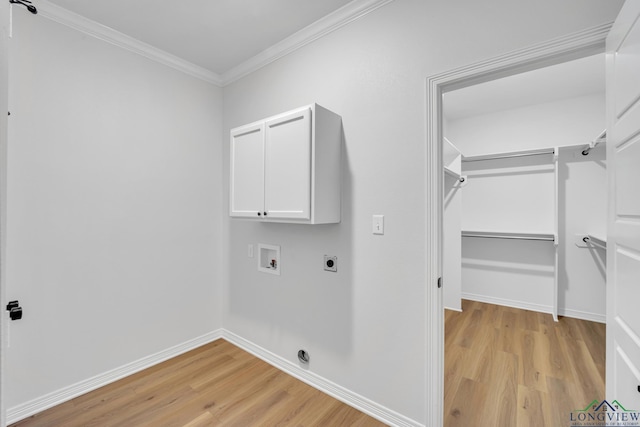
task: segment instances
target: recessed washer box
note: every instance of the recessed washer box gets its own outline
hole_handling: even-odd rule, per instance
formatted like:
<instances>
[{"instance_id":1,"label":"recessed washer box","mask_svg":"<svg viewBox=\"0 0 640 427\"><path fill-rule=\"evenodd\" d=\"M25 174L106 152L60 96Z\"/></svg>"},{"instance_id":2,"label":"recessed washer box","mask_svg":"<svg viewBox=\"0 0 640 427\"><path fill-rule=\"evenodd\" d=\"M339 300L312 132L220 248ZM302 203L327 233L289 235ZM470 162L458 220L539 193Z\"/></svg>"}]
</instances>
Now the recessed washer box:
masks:
<instances>
[{"instance_id":1,"label":"recessed washer box","mask_svg":"<svg viewBox=\"0 0 640 427\"><path fill-rule=\"evenodd\" d=\"M262 272L278 275L280 275L281 268L280 257L280 246L274 245L264 244L258 243L258 270Z\"/></svg>"}]
</instances>

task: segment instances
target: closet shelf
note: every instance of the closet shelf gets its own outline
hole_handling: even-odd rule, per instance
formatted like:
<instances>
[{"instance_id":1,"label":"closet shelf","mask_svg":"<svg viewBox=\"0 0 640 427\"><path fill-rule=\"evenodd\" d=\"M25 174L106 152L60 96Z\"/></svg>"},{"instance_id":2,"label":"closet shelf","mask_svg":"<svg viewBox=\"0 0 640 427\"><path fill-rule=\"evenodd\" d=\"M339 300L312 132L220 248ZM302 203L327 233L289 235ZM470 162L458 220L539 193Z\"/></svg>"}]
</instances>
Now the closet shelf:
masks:
<instances>
[{"instance_id":1,"label":"closet shelf","mask_svg":"<svg viewBox=\"0 0 640 427\"><path fill-rule=\"evenodd\" d=\"M548 241L555 242L556 240L555 235L551 233L533 233L511 232L483 231L473 230L463 230L461 233L462 237L487 238L512 239L517 240L527 240Z\"/></svg>"},{"instance_id":2,"label":"closet shelf","mask_svg":"<svg viewBox=\"0 0 640 427\"><path fill-rule=\"evenodd\" d=\"M469 162L489 160L510 158L530 156L543 155L550 154L554 154L555 150L552 148L544 148L546 149L525 150L521 151L507 152L488 154L484 155L470 156L462 156L462 162Z\"/></svg>"}]
</instances>

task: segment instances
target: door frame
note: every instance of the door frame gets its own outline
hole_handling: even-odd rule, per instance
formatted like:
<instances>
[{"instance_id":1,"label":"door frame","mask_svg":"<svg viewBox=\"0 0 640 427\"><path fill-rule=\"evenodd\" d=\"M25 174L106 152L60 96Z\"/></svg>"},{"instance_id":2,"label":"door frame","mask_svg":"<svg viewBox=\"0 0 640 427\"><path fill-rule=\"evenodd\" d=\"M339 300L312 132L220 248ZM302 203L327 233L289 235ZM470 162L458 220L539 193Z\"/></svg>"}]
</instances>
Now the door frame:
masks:
<instances>
[{"instance_id":1,"label":"door frame","mask_svg":"<svg viewBox=\"0 0 640 427\"><path fill-rule=\"evenodd\" d=\"M443 114L442 95L447 92L481 83L588 56L605 52L607 35L614 22L601 25L476 63L464 66L431 76L426 79L425 200L425 249L426 253L425 268L426 285L425 300L426 321L425 418L426 426L443 426L444 406L444 311L442 287L437 287L443 270L443 235L442 231L444 203L443 198L444 173L442 156L443 148Z\"/></svg>"},{"instance_id":2,"label":"door frame","mask_svg":"<svg viewBox=\"0 0 640 427\"><path fill-rule=\"evenodd\" d=\"M11 20L10 15L12 6L7 2L0 2L0 313L0 369L0 427L6 426L5 388L4 373L6 349L8 344L7 336L8 332L7 317L5 313L6 299L6 261L6 192L8 127L8 116L5 111L9 112L8 105L9 78L8 74L9 60L8 52Z\"/></svg>"}]
</instances>

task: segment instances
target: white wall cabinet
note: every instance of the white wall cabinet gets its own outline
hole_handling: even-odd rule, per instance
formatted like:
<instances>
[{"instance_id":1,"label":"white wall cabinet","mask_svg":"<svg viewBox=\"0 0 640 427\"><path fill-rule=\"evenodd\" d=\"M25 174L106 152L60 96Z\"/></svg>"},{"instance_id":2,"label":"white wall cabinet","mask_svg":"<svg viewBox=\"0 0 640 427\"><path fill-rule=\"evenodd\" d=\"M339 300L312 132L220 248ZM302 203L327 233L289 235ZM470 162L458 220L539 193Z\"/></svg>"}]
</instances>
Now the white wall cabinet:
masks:
<instances>
[{"instance_id":1,"label":"white wall cabinet","mask_svg":"<svg viewBox=\"0 0 640 427\"><path fill-rule=\"evenodd\" d=\"M341 199L341 154L342 132L341 117L316 104L304 107L233 129L230 133L230 216L269 222L285 222L311 224L340 223Z\"/></svg>"}]
</instances>

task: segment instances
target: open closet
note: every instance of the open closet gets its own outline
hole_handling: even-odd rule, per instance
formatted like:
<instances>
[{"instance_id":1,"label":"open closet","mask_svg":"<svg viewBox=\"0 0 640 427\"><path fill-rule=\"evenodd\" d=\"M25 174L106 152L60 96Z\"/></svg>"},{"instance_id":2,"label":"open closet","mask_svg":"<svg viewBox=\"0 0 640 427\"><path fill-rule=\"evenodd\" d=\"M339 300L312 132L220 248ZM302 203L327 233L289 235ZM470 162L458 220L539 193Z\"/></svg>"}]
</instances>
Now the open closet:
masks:
<instances>
[{"instance_id":1,"label":"open closet","mask_svg":"<svg viewBox=\"0 0 640 427\"><path fill-rule=\"evenodd\" d=\"M446 309L461 311L461 298L552 314L555 321L559 315L601 322L605 322L606 194L604 55L597 55L449 92L444 96L444 232L444 300Z\"/></svg>"}]
</instances>

